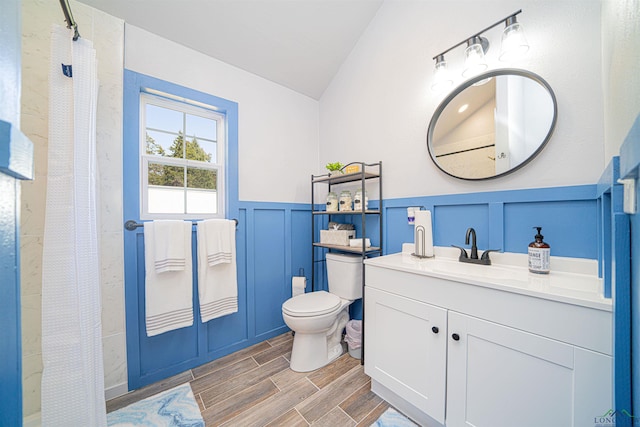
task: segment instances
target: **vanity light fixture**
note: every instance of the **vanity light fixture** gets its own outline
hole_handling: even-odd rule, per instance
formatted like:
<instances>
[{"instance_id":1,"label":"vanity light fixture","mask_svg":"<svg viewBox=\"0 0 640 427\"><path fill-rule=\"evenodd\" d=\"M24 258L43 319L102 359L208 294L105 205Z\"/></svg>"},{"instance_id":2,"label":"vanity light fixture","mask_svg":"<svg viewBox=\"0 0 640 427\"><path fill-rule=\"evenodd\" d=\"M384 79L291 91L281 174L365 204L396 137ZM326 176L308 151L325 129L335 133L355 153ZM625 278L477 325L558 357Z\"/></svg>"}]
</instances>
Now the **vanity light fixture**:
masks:
<instances>
[{"instance_id":1,"label":"vanity light fixture","mask_svg":"<svg viewBox=\"0 0 640 427\"><path fill-rule=\"evenodd\" d=\"M489 43L487 39L479 36L474 36L467 41L467 47L465 50L465 58L464 69L462 73L463 77L468 78L485 71L488 67L488 65L485 59L485 53L489 47Z\"/></svg>"},{"instance_id":2,"label":"vanity light fixture","mask_svg":"<svg viewBox=\"0 0 640 427\"><path fill-rule=\"evenodd\" d=\"M453 85L453 80L447 67L447 64L444 58L444 55L438 55L435 59L436 59L436 63L434 71L434 80L431 89L435 92L441 92L447 89Z\"/></svg>"},{"instance_id":3,"label":"vanity light fixture","mask_svg":"<svg viewBox=\"0 0 640 427\"><path fill-rule=\"evenodd\" d=\"M453 81L450 76L444 56L453 49L466 43L464 68L462 74L463 77L468 78L486 70L488 67L485 56L490 44L488 39L482 36L483 33L503 23L506 25L502 37L502 45L499 57L501 61L511 61L515 59L528 51L529 47L523 32L521 24L517 22L516 16L522 12L521 9L507 17L489 26L477 33L433 57L436 62L434 73L434 79L431 88L434 92L440 92L452 85Z\"/></svg>"},{"instance_id":4,"label":"vanity light fixture","mask_svg":"<svg viewBox=\"0 0 640 427\"><path fill-rule=\"evenodd\" d=\"M525 54L529 50L529 46L520 23L518 23L515 15L508 17L505 23L506 27L503 32L501 40L501 51L499 58L501 61L510 62L519 58Z\"/></svg>"}]
</instances>

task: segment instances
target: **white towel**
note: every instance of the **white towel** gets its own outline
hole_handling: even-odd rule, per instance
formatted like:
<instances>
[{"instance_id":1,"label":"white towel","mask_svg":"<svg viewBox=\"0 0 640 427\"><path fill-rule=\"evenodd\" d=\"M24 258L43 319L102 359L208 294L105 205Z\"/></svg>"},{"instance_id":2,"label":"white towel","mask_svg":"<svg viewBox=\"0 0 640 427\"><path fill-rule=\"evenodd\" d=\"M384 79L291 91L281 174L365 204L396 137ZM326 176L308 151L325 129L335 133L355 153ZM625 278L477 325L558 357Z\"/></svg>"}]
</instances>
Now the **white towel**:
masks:
<instances>
[{"instance_id":1,"label":"white towel","mask_svg":"<svg viewBox=\"0 0 640 427\"><path fill-rule=\"evenodd\" d=\"M149 226L154 228L154 243L153 247L154 255L154 263L157 274L170 271L183 271L185 268L185 261L188 248L185 248L183 228L184 221L176 220L160 220L152 222ZM146 228L149 223L145 223L145 230Z\"/></svg>"},{"instance_id":2,"label":"white towel","mask_svg":"<svg viewBox=\"0 0 640 427\"><path fill-rule=\"evenodd\" d=\"M198 223L197 229L198 251L198 289L201 318L203 323L215 318L234 313L238 311L238 294L236 263L235 222L231 220L205 220ZM217 249L221 242L227 241L229 246L225 249L229 255L228 260L217 263L211 266L209 254L212 253L207 246L213 241ZM207 238L215 233L220 235L212 239Z\"/></svg>"},{"instance_id":3,"label":"white towel","mask_svg":"<svg viewBox=\"0 0 640 427\"><path fill-rule=\"evenodd\" d=\"M147 336L152 336L176 329L193 325L193 294L192 261L191 250L184 259L184 268L180 271L167 271L159 274L155 267L155 251L157 234L153 222L146 222L144 226L145 256L145 296L146 326ZM182 230L180 246L191 249L192 222L180 221Z\"/></svg>"},{"instance_id":4,"label":"white towel","mask_svg":"<svg viewBox=\"0 0 640 427\"><path fill-rule=\"evenodd\" d=\"M204 246L199 245L199 253L206 253L208 264L211 267L224 263L231 263L232 259L232 240L235 240L235 230L231 235L228 231L229 224L229 220L223 219L212 219L204 221L198 224L204 224L204 227L198 229L198 240L203 235Z\"/></svg>"}]
</instances>

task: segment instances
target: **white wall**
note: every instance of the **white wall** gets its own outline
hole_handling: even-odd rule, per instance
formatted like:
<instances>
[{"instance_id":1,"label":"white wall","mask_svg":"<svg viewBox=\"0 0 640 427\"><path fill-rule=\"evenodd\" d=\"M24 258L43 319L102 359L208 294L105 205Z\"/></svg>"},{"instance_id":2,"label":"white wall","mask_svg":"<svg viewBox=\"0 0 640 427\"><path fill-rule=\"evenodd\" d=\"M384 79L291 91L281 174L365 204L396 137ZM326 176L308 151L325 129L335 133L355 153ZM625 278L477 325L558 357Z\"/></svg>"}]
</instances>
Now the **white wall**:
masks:
<instances>
[{"instance_id":1,"label":"white wall","mask_svg":"<svg viewBox=\"0 0 640 427\"><path fill-rule=\"evenodd\" d=\"M603 0L602 5L602 59L603 78L602 83L604 95L605 159L609 159L613 156L619 154L619 149L634 121L640 112L640 2L636 0Z\"/></svg>"},{"instance_id":2,"label":"white wall","mask_svg":"<svg viewBox=\"0 0 640 427\"><path fill-rule=\"evenodd\" d=\"M126 25L125 50L125 68L233 101L239 104L239 200L308 203L310 195L310 173L316 173L318 146L318 102L308 97L232 66L130 25Z\"/></svg>"},{"instance_id":3,"label":"white wall","mask_svg":"<svg viewBox=\"0 0 640 427\"><path fill-rule=\"evenodd\" d=\"M102 305L103 309L102 322L105 380L107 390L126 384L126 347L125 340L122 226L122 106L124 23L120 20L72 0L71 6L82 37L94 42L98 60L99 95L97 117L97 150L99 182L98 194ZM50 36L52 24L64 24L63 16L59 2L46 0L22 0L23 33L22 48L22 130L34 143L35 181L23 183L21 209L21 277L23 365L23 414L27 419L40 411L40 388L42 371L41 350L41 279L42 251L47 183L49 96L48 76L49 68Z\"/></svg>"},{"instance_id":4,"label":"white wall","mask_svg":"<svg viewBox=\"0 0 640 427\"><path fill-rule=\"evenodd\" d=\"M507 0L485 1L436 1L386 0L332 83L320 100L320 163L331 161L383 161L385 196L389 198L596 183L603 169L603 100L601 86L600 34L600 2L595 0L552 1L540 0L524 0L516 4ZM525 60L517 65L541 75L554 89L558 101L559 117L555 133L548 145L533 162L520 170L505 177L483 182L468 182L449 177L437 169L430 159L426 145L427 128L431 117L443 95L437 96L430 91L434 64L432 57L515 11L519 8L524 10L519 17L531 47ZM492 43L488 53L489 68L504 68L497 58L503 25L485 33ZM464 50L462 46L445 56L452 70L459 76Z\"/></svg>"}]
</instances>

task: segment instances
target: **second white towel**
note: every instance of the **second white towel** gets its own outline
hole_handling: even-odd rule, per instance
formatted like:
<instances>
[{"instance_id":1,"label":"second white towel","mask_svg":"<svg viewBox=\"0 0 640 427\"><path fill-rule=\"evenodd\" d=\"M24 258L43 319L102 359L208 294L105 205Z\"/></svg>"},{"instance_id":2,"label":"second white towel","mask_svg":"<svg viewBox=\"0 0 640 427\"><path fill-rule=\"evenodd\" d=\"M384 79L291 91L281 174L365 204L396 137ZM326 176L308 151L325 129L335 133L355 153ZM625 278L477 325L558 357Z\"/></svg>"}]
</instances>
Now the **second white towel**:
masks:
<instances>
[{"instance_id":1,"label":"second white towel","mask_svg":"<svg viewBox=\"0 0 640 427\"><path fill-rule=\"evenodd\" d=\"M156 254L155 249L156 238L165 239L155 228L153 222L145 222L144 229L145 257L145 295L146 327L147 335L152 336L175 329L193 325L193 300L192 263L191 250L184 259L184 268L179 271L165 271L161 273L155 268ZM180 236L174 236L175 243L185 248L191 248L192 222L181 221L182 232Z\"/></svg>"},{"instance_id":2,"label":"second white towel","mask_svg":"<svg viewBox=\"0 0 640 427\"><path fill-rule=\"evenodd\" d=\"M238 311L238 294L236 263L235 222L231 220L206 220L198 222L197 230L198 248L198 290L201 318L203 323L215 318L234 313ZM206 246L211 242L226 242L230 245L224 249L227 255L224 261L213 263L210 256L212 250ZM210 230L211 225L214 229Z\"/></svg>"}]
</instances>

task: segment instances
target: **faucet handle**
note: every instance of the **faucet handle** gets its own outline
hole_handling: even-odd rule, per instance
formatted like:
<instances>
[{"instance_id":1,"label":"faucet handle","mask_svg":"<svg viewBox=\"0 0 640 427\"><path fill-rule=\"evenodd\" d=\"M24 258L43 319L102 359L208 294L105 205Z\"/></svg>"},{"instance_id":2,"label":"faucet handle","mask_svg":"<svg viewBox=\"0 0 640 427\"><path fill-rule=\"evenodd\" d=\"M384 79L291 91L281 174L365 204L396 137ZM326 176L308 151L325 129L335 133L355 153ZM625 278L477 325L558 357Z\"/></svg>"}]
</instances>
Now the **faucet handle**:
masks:
<instances>
[{"instance_id":1,"label":"faucet handle","mask_svg":"<svg viewBox=\"0 0 640 427\"><path fill-rule=\"evenodd\" d=\"M460 249L461 253L460 252L459 260L466 259L468 258L468 255L466 251L463 247L461 247L454 245L450 245L453 247Z\"/></svg>"},{"instance_id":2,"label":"faucet handle","mask_svg":"<svg viewBox=\"0 0 640 427\"><path fill-rule=\"evenodd\" d=\"M502 250L500 249L490 249L483 251L483 252L481 256L481 260L489 260L489 253L492 252L499 252Z\"/></svg>"}]
</instances>

